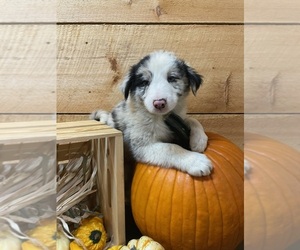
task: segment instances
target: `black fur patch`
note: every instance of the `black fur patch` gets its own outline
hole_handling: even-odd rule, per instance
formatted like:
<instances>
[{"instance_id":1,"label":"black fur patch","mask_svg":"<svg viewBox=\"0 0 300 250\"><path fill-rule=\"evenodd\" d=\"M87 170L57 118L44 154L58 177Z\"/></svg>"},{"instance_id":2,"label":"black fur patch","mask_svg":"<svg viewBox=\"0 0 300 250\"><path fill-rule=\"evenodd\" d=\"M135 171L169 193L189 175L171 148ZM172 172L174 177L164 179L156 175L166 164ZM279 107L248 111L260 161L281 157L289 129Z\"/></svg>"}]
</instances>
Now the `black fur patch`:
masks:
<instances>
[{"instance_id":1,"label":"black fur patch","mask_svg":"<svg viewBox=\"0 0 300 250\"><path fill-rule=\"evenodd\" d=\"M166 124L172 132L173 134L173 139L172 143L176 144L188 150L190 150L189 140L190 138L190 128L184 121L181 117L172 112L165 118L165 122Z\"/></svg>"},{"instance_id":2,"label":"black fur patch","mask_svg":"<svg viewBox=\"0 0 300 250\"><path fill-rule=\"evenodd\" d=\"M126 84L124 93L125 99L125 101L128 97L130 92L134 92L136 89L136 88L145 84L144 80L142 77L142 75L138 75L137 72L140 67L146 64L144 63L149 60L150 56L149 55L145 57L137 64L133 65L129 73L129 79Z\"/></svg>"},{"instance_id":3,"label":"black fur patch","mask_svg":"<svg viewBox=\"0 0 300 250\"><path fill-rule=\"evenodd\" d=\"M196 95L196 93L203 81L202 78L202 76L197 73L194 69L186 65L185 64L186 68L186 74L189 81L189 84L194 95Z\"/></svg>"},{"instance_id":4,"label":"black fur patch","mask_svg":"<svg viewBox=\"0 0 300 250\"><path fill-rule=\"evenodd\" d=\"M202 78L202 76L198 74L195 70L186 64L183 60L179 60L176 64L180 74L182 75L182 77L186 76L188 80L188 85L191 89L194 95L196 95L196 93L203 81Z\"/></svg>"}]
</instances>

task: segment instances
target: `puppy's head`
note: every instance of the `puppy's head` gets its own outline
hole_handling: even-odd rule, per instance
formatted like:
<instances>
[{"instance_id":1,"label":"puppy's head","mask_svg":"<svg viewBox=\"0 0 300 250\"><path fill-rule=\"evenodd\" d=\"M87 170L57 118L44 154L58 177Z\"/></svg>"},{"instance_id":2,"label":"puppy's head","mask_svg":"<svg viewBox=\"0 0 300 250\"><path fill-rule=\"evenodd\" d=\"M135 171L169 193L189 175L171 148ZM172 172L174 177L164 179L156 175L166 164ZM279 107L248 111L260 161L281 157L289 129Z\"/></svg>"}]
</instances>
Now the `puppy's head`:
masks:
<instances>
[{"instance_id":1,"label":"puppy's head","mask_svg":"<svg viewBox=\"0 0 300 250\"><path fill-rule=\"evenodd\" d=\"M138 63L131 68L122 85L122 90L126 100L129 96L134 100L142 103L150 113L157 114L165 114L171 112L176 106L180 104L180 99L185 98L191 90L195 96L202 82L202 77L192 68L186 64L183 60L179 59L172 53L164 51L156 51L145 57Z\"/></svg>"}]
</instances>

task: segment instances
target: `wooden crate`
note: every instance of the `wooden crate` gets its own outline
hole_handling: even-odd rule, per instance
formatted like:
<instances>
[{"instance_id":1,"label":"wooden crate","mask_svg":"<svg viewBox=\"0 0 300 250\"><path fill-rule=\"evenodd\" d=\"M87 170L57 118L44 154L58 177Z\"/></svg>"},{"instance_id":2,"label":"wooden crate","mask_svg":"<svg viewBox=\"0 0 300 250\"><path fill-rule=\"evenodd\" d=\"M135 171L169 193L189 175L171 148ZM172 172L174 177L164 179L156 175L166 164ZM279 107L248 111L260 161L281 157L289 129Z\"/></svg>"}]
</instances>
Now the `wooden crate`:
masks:
<instances>
[{"instance_id":1,"label":"wooden crate","mask_svg":"<svg viewBox=\"0 0 300 250\"><path fill-rule=\"evenodd\" d=\"M112 244L120 244L125 243L125 223L124 200L123 156L123 140L122 133L98 122L94 121L84 121L60 123L56 124L55 121L36 121L32 122L22 122L0 123L0 166L4 164L9 164L13 165L27 158L34 158L46 155L53 158L57 157L57 163L70 160L73 154L81 150L83 145L87 149L93 153L93 157L92 164L97 167L97 191L95 196L100 206L100 211L104 216L104 224ZM51 169L51 175L47 176L48 181L54 180L56 171ZM55 206L55 196L49 203ZM54 185L53 195L56 191Z\"/></svg>"},{"instance_id":2,"label":"wooden crate","mask_svg":"<svg viewBox=\"0 0 300 250\"><path fill-rule=\"evenodd\" d=\"M80 121L76 122L57 123L57 158L58 162L70 159L71 155L84 147L92 152L93 156L92 164L98 168L97 189L97 195L99 199L100 209L101 212L104 216L104 221L105 227L112 244L118 244L125 243L125 224L124 201L124 188L123 165L123 140L122 133L105 125L95 121Z\"/></svg>"},{"instance_id":3,"label":"wooden crate","mask_svg":"<svg viewBox=\"0 0 300 250\"><path fill-rule=\"evenodd\" d=\"M21 232L26 233L38 225L37 221L47 218L48 221L56 222L55 215L55 209L56 201L55 197L56 191L55 179L56 171L54 167L55 163L56 132L55 121L38 121L34 122L20 122L0 123L0 156L1 194L0 215L3 219L0 224L0 233L10 227L12 231L19 229ZM28 214L27 211L35 211Z\"/></svg>"},{"instance_id":4,"label":"wooden crate","mask_svg":"<svg viewBox=\"0 0 300 250\"><path fill-rule=\"evenodd\" d=\"M10 164L13 166L21 161L25 159L40 157L47 155L49 157L55 157L55 144L56 134L55 125L56 127L55 121L46 120L48 121L20 122L8 122L0 123L0 166L6 164Z\"/></svg>"}]
</instances>

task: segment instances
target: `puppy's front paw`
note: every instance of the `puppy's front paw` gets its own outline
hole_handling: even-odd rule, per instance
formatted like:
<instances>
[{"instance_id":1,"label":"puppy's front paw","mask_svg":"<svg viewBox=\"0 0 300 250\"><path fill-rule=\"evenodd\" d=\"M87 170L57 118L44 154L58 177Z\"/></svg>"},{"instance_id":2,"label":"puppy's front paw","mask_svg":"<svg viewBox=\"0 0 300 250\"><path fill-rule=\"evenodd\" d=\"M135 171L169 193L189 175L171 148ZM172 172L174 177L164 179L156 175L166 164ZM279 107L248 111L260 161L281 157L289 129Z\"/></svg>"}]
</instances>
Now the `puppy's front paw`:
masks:
<instances>
[{"instance_id":1,"label":"puppy's front paw","mask_svg":"<svg viewBox=\"0 0 300 250\"><path fill-rule=\"evenodd\" d=\"M245 158L244 160L244 175L245 175L249 174L251 170L251 166L249 162L249 160L248 162Z\"/></svg>"},{"instance_id":2,"label":"puppy's front paw","mask_svg":"<svg viewBox=\"0 0 300 250\"><path fill-rule=\"evenodd\" d=\"M97 110L92 113L91 114L89 118L95 120L96 120L111 126L113 125L112 123L111 114L109 112L101 110Z\"/></svg>"},{"instance_id":3,"label":"puppy's front paw","mask_svg":"<svg viewBox=\"0 0 300 250\"><path fill-rule=\"evenodd\" d=\"M206 134L204 133L191 133L190 140L190 144L191 150L195 152L198 152L203 153L207 146L208 138Z\"/></svg>"},{"instance_id":4,"label":"puppy's front paw","mask_svg":"<svg viewBox=\"0 0 300 250\"><path fill-rule=\"evenodd\" d=\"M213 168L211 161L208 159L206 155L199 153L193 152L192 151L188 160L187 158L186 164L187 162L186 171L187 173L193 176L206 176L210 174Z\"/></svg>"}]
</instances>

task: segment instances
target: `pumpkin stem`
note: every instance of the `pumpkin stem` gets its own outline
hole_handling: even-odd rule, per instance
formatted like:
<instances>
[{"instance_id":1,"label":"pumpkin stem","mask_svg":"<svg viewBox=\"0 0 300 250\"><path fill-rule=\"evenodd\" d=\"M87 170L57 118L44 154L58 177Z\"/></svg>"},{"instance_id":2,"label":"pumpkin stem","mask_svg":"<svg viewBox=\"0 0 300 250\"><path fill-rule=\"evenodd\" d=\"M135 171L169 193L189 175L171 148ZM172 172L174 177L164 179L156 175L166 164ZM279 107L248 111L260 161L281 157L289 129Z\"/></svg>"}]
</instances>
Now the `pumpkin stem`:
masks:
<instances>
[{"instance_id":1,"label":"pumpkin stem","mask_svg":"<svg viewBox=\"0 0 300 250\"><path fill-rule=\"evenodd\" d=\"M101 231L97 230L93 230L90 235L89 237L90 239L93 243L93 244L97 244L101 239L102 234Z\"/></svg>"}]
</instances>

